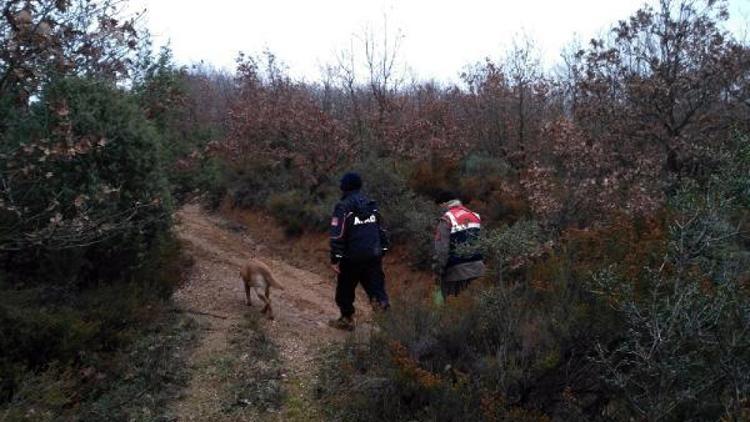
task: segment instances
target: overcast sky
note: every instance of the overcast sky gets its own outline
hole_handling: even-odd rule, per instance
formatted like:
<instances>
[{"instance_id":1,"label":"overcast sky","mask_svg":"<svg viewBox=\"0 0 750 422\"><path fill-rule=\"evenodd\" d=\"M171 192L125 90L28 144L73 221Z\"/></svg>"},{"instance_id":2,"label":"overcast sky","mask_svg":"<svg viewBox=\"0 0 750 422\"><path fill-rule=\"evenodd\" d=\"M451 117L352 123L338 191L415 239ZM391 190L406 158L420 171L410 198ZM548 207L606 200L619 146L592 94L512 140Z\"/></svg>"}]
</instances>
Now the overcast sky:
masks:
<instances>
[{"instance_id":1,"label":"overcast sky","mask_svg":"<svg viewBox=\"0 0 750 422\"><path fill-rule=\"evenodd\" d=\"M584 42L602 32L618 20L630 16L645 0L467 0L455 1L433 0L234 0L135 0L132 7L147 9L146 23L158 45L169 42L179 64L190 64L202 60L213 65L231 70L238 52L256 53L268 48L287 64L292 75L310 80L319 79L321 65L335 62L337 53L350 46L352 36L361 35L367 26L381 31L386 15L390 33L403 33L400 55L407 63L413 75L420 79L455 80L465 66L487 57L499 59L520 33L535 39L547 67L555 63L562 47L577 37ZM750 21L750 0L730 0L730 9L734 16L730 24L732 31L744 32Z\"/></svg>"}]
</instances>

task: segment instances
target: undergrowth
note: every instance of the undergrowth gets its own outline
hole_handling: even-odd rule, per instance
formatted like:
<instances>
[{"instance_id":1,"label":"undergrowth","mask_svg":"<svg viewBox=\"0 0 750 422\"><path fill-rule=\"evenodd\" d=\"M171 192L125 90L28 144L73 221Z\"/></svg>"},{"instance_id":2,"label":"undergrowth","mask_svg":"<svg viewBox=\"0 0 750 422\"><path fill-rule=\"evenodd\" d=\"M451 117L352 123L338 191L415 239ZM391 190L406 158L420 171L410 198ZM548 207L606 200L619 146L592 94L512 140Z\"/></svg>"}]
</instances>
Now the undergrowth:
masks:
<instances>
[{"instance_id":1,"label":"undergrowth","mask_svg":"<svg viewBox=\"0 0 750 422\"><path fill-rule=\"evenodd\" d=\"M38 373L28 374L14 395L12 401L0 407L0 421L51 421L66 420L95 421L170 420L166 405L178 395L190 380L187 368L187 358L196 338L196 325L193 318L163 311L157 321L142 328L133 343L114 354L100 353L84 354L79 365L75 366L53 363Z\"/></svg>"},{"instance_id":2,"label":"undergrowth","mask_svg":"<svg viewBox=\"0 0 750 422\"><path fill-rule=\"evenodd\" d=\"M282 365L276 345L271 342L256 313L248 313L242 321L231 328L229 334L229 346L227 354L215 357L220 372L220 378L224 387L221 395L222 411L225 416L238 420L253 420L279 411L286 396L282 383Z\"/></svg>"}]
</instances>

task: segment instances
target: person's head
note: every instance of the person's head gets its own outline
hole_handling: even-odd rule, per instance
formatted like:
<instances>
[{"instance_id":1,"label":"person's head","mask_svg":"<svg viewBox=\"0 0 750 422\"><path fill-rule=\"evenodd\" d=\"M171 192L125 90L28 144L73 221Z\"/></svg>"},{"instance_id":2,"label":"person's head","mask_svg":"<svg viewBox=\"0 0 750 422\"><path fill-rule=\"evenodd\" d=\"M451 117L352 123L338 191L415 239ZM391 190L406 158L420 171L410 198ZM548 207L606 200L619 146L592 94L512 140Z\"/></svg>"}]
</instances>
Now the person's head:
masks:
<instances>
[{"instance_id":1,"label":"person's head","mask_svg":"<svg viewBox=\"0 0 750 422\"><path fill-rule=\"evenodd\" d=\"M359 174L355 172L348 172L340 179L340 188L342 192L348 192L357 191L362 188L362 180Z\"/></svg>"},{"instance_id":2,"label":"person's head","mask_svg":"<svg viewBox=\"0 0 750 422\"><path fill-rule=\"evenodd\" d=\"M435 196L435 201L438 205L443 206L453 201L460 200L460 195L453 191L441 189Z\"/></svg>"}]
</instances>

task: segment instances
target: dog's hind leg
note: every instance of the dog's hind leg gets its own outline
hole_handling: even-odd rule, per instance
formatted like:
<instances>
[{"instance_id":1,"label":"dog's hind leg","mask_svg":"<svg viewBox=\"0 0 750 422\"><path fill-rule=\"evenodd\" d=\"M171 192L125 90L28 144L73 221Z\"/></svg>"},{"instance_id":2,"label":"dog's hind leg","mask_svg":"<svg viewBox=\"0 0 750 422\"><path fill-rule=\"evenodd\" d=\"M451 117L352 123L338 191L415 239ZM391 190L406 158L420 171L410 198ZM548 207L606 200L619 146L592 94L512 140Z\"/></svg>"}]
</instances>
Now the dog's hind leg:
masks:
<instances>
[{"instance_id":1,"label":"dog's hind leg","mask_svg":"<svg viewBox=\"0 0 750 422\"><path fill-rule=\"evenodd\" d=\"M246 305L248 306L252 306L251 295L251 288L247 282L243 280L244 290L245 288Z\"/></svg>"},{"instance_id":2,"label":"dog's hind leg","mask_svg":"<svg viewBox=\"0 0 750 422\"><path fill-rule=\"evenodd\" d=\"M267 286L265 290L265 294L267 303L268 313L268 318L272 320L274 320L274 316L271 304L270 290L270 286Z\"/></svg>"},{"instance_id":3,"label":"dog's hind leg","mask_svg":"<svg viewBox=\"0 0 750 422\"><path fill-rule=\"evenodd\" d=\"M261 313L265 314L268 318L272 320L274 319L273 312L271 305L270 292L270 287L266 286L263 294L258 294L258 296L265 305L262 310Z\"/></svg>"}]
</instances>

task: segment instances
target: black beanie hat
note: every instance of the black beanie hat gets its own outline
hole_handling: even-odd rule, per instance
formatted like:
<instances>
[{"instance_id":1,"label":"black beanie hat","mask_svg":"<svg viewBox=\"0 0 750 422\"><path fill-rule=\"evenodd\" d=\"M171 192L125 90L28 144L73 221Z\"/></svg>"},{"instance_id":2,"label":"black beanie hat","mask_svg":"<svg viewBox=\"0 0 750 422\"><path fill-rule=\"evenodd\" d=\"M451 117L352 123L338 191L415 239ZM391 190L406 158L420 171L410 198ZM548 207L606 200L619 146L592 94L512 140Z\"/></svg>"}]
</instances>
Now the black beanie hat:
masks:
<instances>
[{"instance_id":1,"label":"black beanie hat","mask_svg":"<svg viewBox=\"0 0 750 422\"><path fill-rule=\"evenodd\" d=\"M362 185L362 180L358 173L352 172L348 172L341 178L340 185L340 189L345 192L351 191L355 191L361 189Z\"/></svg>"},{"instance_id":2,"label":"black beanie hat","mask_svg":"<svg viewBox=\"0 0 750 422\"><path fill-rule=\"evenodd\" d=\"M454 200L460 199L459 194L455 192L450 190L440 189L435 196L435 202L438 204L442 204Z\"/></svg>"}]
</instances>

